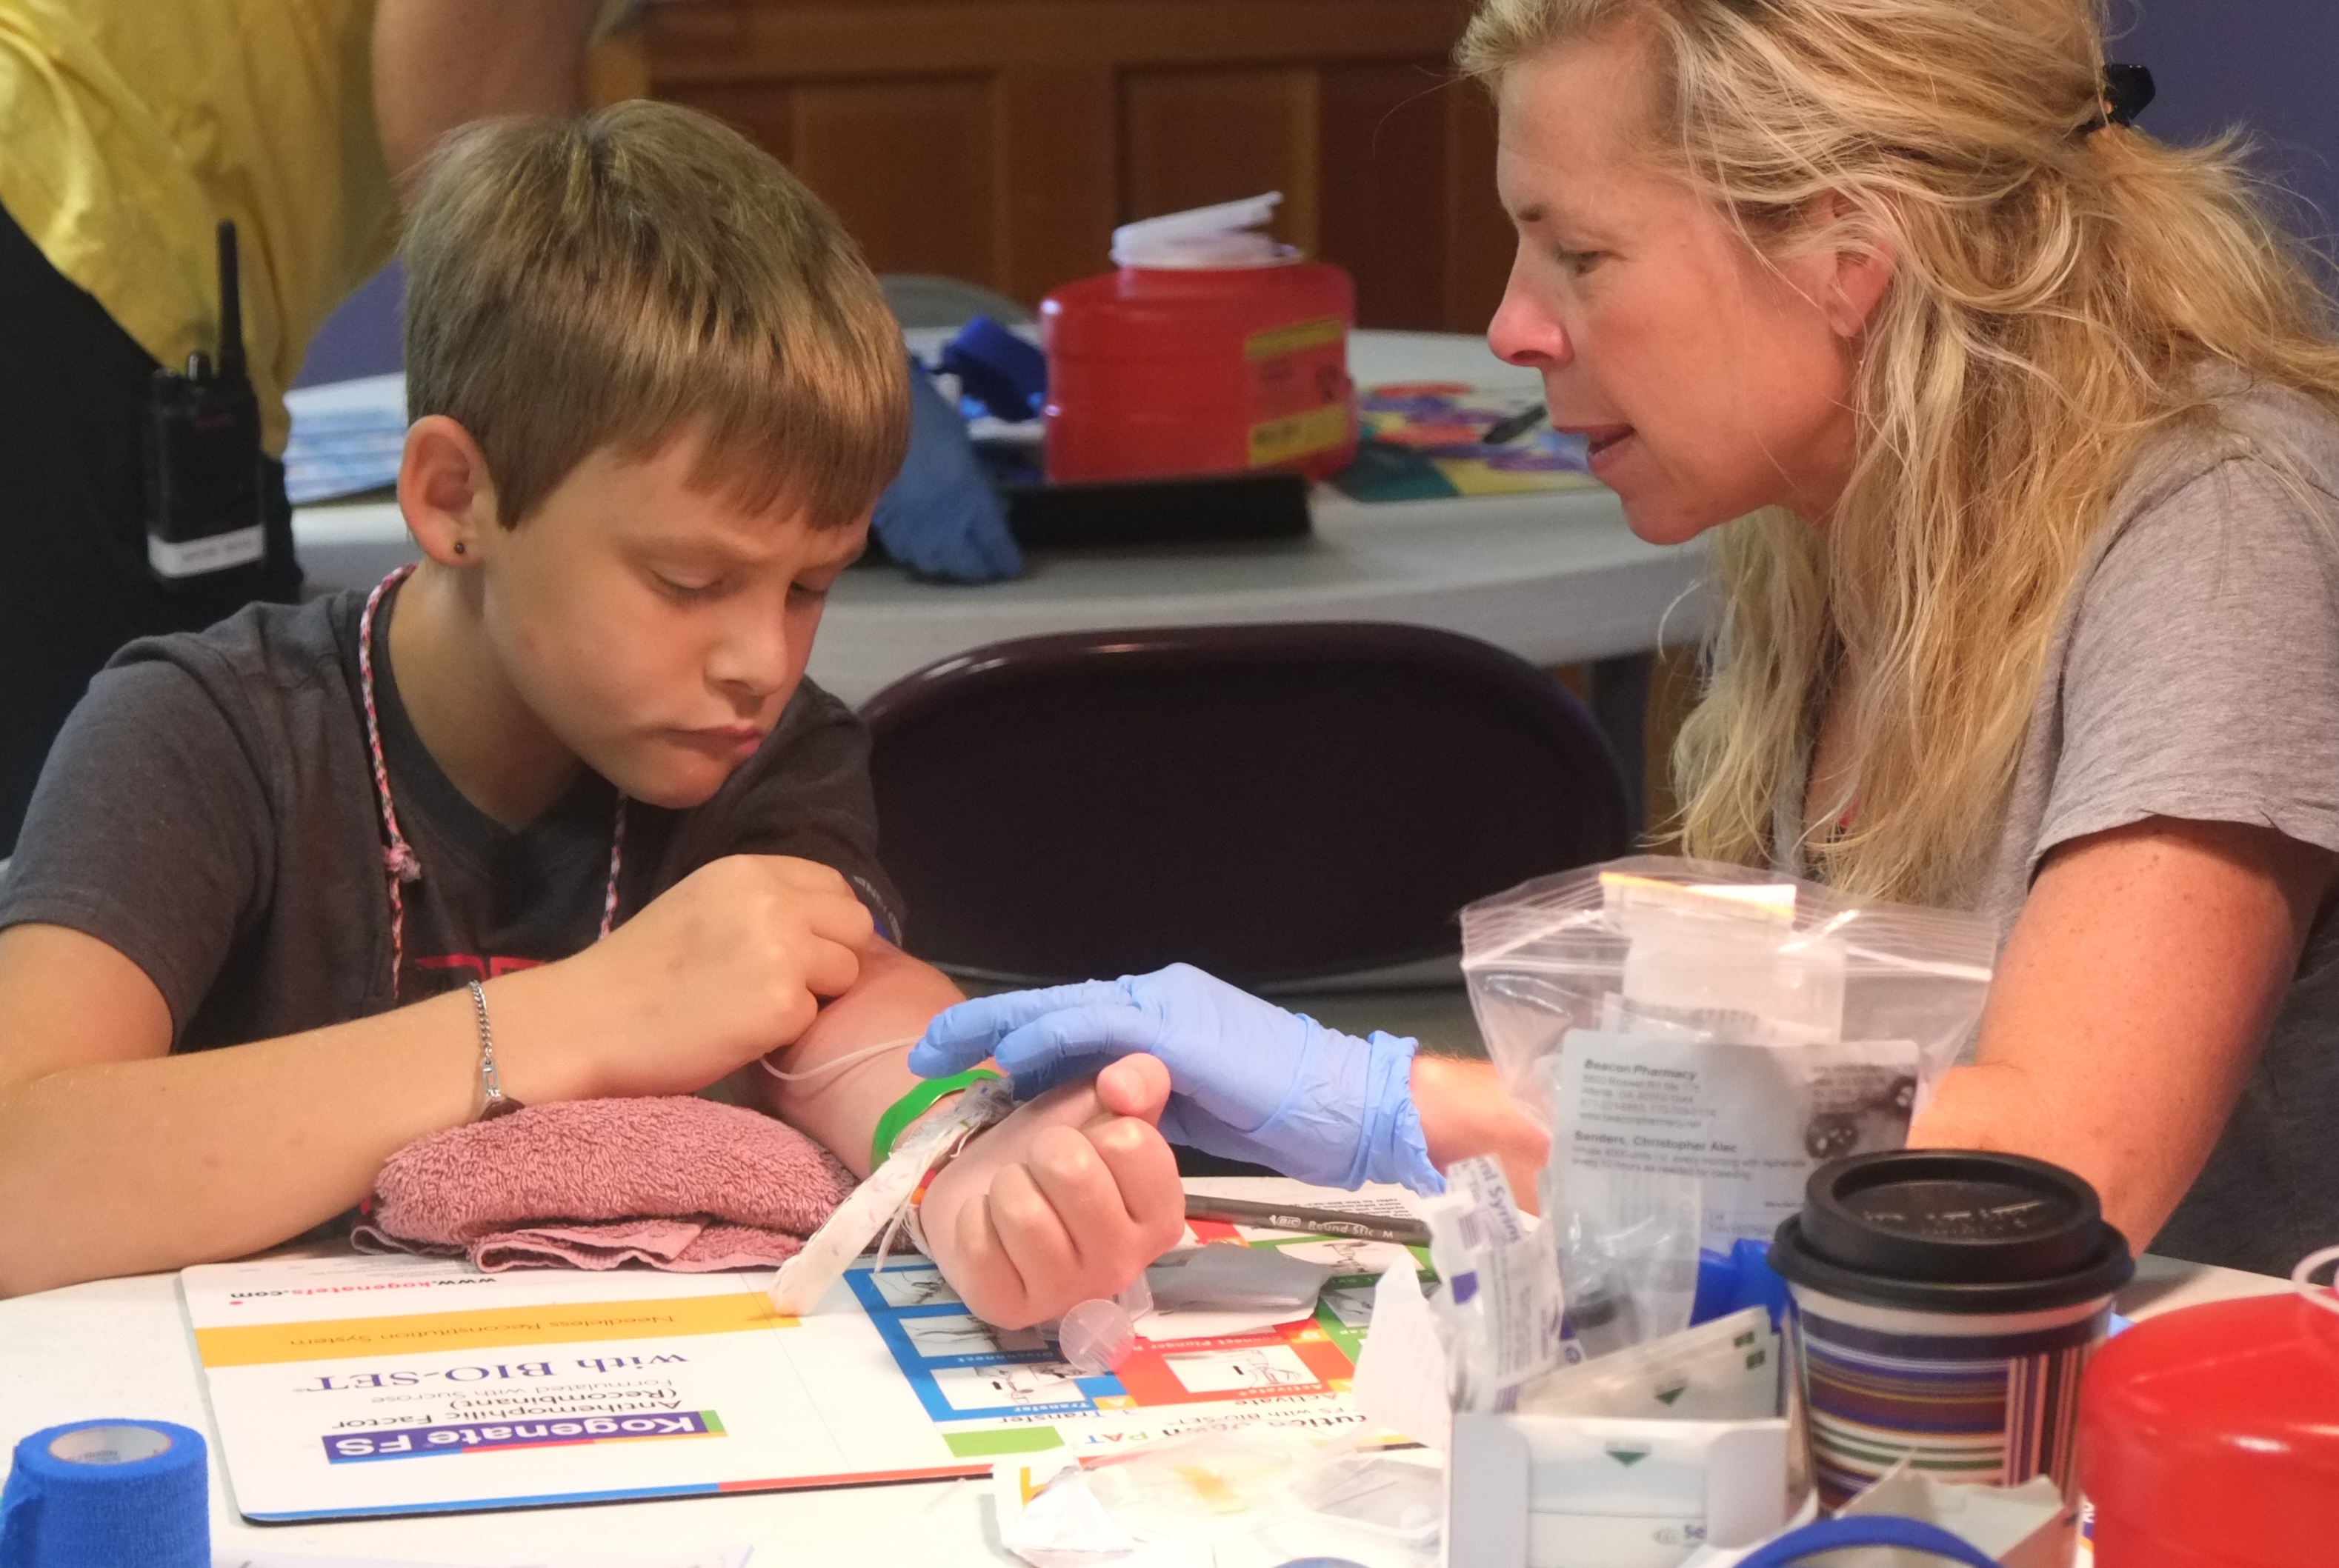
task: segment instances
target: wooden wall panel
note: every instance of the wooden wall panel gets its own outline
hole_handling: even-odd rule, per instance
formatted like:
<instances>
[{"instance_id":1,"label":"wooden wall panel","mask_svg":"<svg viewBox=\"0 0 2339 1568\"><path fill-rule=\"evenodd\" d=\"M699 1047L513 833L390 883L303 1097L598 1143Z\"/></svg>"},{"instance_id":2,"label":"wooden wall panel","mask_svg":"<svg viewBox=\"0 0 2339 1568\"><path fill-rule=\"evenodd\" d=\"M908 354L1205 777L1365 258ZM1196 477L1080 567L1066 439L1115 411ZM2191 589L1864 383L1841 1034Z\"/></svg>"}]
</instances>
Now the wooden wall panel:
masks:
<instances>
[{"instance_id":1,"label":"wooden wall panel","mask_svg":"<svg viewBox=\"0 0 2339 1568\"><path fill-rule=\"evenodd\" d=\"M1051 288L1104 267L1118 206L1117 76L1109 65L1093 64L1011 66L999 72L996 102L1002 181L994 187L1000 212L1001 258L992 286L1019 301L1035 302Z\"/></svg>"},{"instance_id":2,"label":"wooden wall panel","mask_svg":"<svg viewBox=\"0 0 2339 1568\"><path fill-rule=\"evenodd\" d=\"M1446 56L1475 5L1475 0L672 0L649 6L645 27L654 81L677 72L702 78L752 79L779 71L884 76L956 71L976 64L1216 64L1239 61L1291 63Z\"/></svg>"},{"instance_id":3,"label":"wooden wall panel","mask_svg":"<svg viewBox=\"0 0 2339 1568\"><path fill-rule=\"evenodd\" d=\"M679 87L659 83L653 95L697 108L732 125L792 169L797 164L794 144L794 94L786 84L716 83Z\"/></svg>"},{"instance_id":4,"label":"wooden wall panel","mask_svg":"<svg viewBox=\"0 0 2339 1568\"><path fill-rule=\"evenodd\" d=\"M834 207L880 270L952 272L1030 302L1055 285L1105 268L1110 228L1133 219L1279 188L1286 194L1277 233L1356 274L1365 325L1480 330L1500 292L1511 240L1492 197L1492 125L1476 89L1452 82L1446 58L1472 0L671 0L650 7L641 35L652 91L723 116L787 161Z\"/></svg>"},{"instance_id":5,"label":"wooden wall panel","mask_svg":"<svg viewBox=\"0 0 2339 1568\"><path fill-rule=\"evenodd\" d=\"M883 270L941 273L987 281L999 275L992 185L1011 172L1001 169L994 141L992 94L987 80L961 78L886 83L828 83L796 88L791 166L835 209L847 229Z\"/></svg>"},{"instance_id":6,"label":"wooden wall panel","mask_svg":"<svg viewBox=\"0 0 2339 1568\"><path fill-rule=\"evenodd\" d=\"M1121 174L1117 206L1120 223L1280 190L1284 197L1273 226L1278 236L1312 254L1318 251L1317 185L1318 176L1318 72L1306 67L1126 71L1120 80Z\"/></svg>"},{"instance_id":7,"label":"wooden wall panel","mask_svg":"<svg viewBox=\"0 0 2339 1568\"><path fill-rule=\"evenodd\" d=\"M1457 84L1446 93L1445 254L1446 261L1445 314L1451 330L1483 330L1501 301L1515 247L1515 235L1496 195L1495 179L1496 143L1495 117L1489 99L1475 84Z\"/></svg>"},{"instance_id":8,"label":"wooden wall panel","mask_svg":"<svg viewBox=\"0 0 2339 1568\"><path fill-rule=\"evenodd\" d=\"M1321 253L1338 259L1356 278L1359 320L1375 326L1433 330L1446 325L1445 246L1436 242L1446 219L1446 93L1436 61L1327 65L1320 74L1322 171L1319 233Z\"/></svg>"}]
</instances>

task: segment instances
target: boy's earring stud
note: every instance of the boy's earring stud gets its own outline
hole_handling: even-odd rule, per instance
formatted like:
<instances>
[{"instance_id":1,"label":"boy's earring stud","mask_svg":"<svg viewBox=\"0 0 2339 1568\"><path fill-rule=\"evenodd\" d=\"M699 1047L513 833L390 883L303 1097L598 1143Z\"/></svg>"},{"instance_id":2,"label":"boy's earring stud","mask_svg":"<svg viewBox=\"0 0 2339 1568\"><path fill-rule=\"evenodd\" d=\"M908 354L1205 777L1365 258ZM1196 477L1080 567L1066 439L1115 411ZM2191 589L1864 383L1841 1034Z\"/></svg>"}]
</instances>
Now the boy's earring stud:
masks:
<instances>
[{"instance_id":1,"label":"boy's earring stud","mask_svg":"<svg viewBox=\"0 0 2339 1568\"><path fill-rule=\"evenodd\" d=\"M461 555L466 553L467 546L463 541L457 541L453 546L454 554Z\"/></svg>"}]
</instances>

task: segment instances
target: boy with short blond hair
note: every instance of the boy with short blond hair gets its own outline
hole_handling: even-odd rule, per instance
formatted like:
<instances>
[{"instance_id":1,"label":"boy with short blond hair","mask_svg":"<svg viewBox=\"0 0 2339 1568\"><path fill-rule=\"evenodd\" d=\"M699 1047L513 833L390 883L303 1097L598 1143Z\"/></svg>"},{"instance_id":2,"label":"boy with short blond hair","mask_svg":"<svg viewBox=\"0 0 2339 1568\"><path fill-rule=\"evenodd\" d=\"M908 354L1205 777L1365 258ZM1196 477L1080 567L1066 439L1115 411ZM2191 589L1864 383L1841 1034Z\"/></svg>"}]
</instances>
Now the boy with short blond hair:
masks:
<instances>
[{"instance_id":1,"label":"boy with short blond hair","mask_svg":"<svg viewBox=\"0 0 2339 1568\"><path fill-rule=\"evenodd\" d=\"M459 135L434 161L408 238L410 429L399 500L425 562L366 593L247 610L207 632L132 644L95 682L51 755L0 902L0 1295L244 1253L294 1236L350 1208L397 1148L489 1109L489 1018L502 1093L519 1101L694 1092L772 1052L792 1079L744 1074L768 1108L864 1170L878 1118L916 1083L895 1049L958 993L896 946L901 918L876 853L865 737L851 712L802 677L825 592L862 547L872 505L902 460L908 419L902 343L873 280L828 212L777 163L700 114L633 103L577 122L492 122ZM932 1184L924 1230L969 1304L998 1322L1032 1321L1122 1284L1182 1228L1174 1163L1153 1127L1167 1076L1135 1067L1002 1123Z\"/></svg>"}]
</instances>

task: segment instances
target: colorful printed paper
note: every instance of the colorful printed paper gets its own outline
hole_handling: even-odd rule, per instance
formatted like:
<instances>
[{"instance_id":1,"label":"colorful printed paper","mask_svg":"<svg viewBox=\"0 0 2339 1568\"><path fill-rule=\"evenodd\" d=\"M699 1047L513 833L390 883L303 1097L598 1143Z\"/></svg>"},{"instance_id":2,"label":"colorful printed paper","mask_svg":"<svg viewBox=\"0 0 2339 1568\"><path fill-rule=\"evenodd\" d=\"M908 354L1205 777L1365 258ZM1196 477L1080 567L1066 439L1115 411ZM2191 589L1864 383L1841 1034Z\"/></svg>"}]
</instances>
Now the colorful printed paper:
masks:
<instances>
[{"instance_id":1,"label":"colorful printed paper","mask_svg":"<svg viewBox=\"0 0 2339 1568\"><path fill-rule=\"evenodd\" d=\"M232 1494L244 1517L267 1522L498 1508L987 1474L1000 1456L1057 1451L1088 1454L1230 1422L1328 1429L1362 1425L1347 1393L1377 1274L1405 1247L1256 1231L1200 1220L1190 1239L1283 1247L1356 1270L1332 1282L1312 1318L1235 1328L1181 1315L1152 1315L1138 1351L1111 1376L1082 1376L1034 1332L1002 1334L972 1318L930 1263L856 1264L811 1315L785 1317L768 1304L769 1271L688 1276L632 1270L475 1272L463 1261L314 1252L185 1269L181 1281Z\"/></svg>"},{"instance_id":2,"label":"colorful printed paper","mask_svg":"<svg viewBox=\"0 0 2339 1568\"><path fill-rule=\"evenodd\" d=\"M1360 435L1364 440L1354 464L1331 482L1357 500L1377 501L1543 492L1597 487L1586 471L1582 439L1560 434L1543 421L1512 441L1490 445L1485 439L1490 429L1526 411L1533 399L1515 393L1495 392L1456 382L1395 383L1359 390Z\"/></svg>"}]
</instances>

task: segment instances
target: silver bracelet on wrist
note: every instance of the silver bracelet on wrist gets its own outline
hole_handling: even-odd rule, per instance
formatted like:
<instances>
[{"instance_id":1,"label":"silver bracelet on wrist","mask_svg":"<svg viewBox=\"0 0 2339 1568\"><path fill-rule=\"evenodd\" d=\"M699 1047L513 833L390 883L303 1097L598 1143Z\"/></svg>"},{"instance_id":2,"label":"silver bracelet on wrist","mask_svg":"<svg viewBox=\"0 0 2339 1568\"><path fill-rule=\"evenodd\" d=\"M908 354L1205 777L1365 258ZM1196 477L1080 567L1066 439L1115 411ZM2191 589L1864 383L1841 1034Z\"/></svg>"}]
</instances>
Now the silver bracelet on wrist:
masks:
<instances>
[{"instance_id":1,"label":"silver bracelet on wrist","mask_svg":"<svg viewBox=\"0 0 2339 1568\"><path fill-rule=\"evenodd\" d=\"M487 1120L523 1109L520 1103L504 1093L500 1085L486 998L480 982L474 981L468 983L478 1026L479 1047L479 1077L484 1104L474 1120Z\"/></svg>"}]
</instances>

